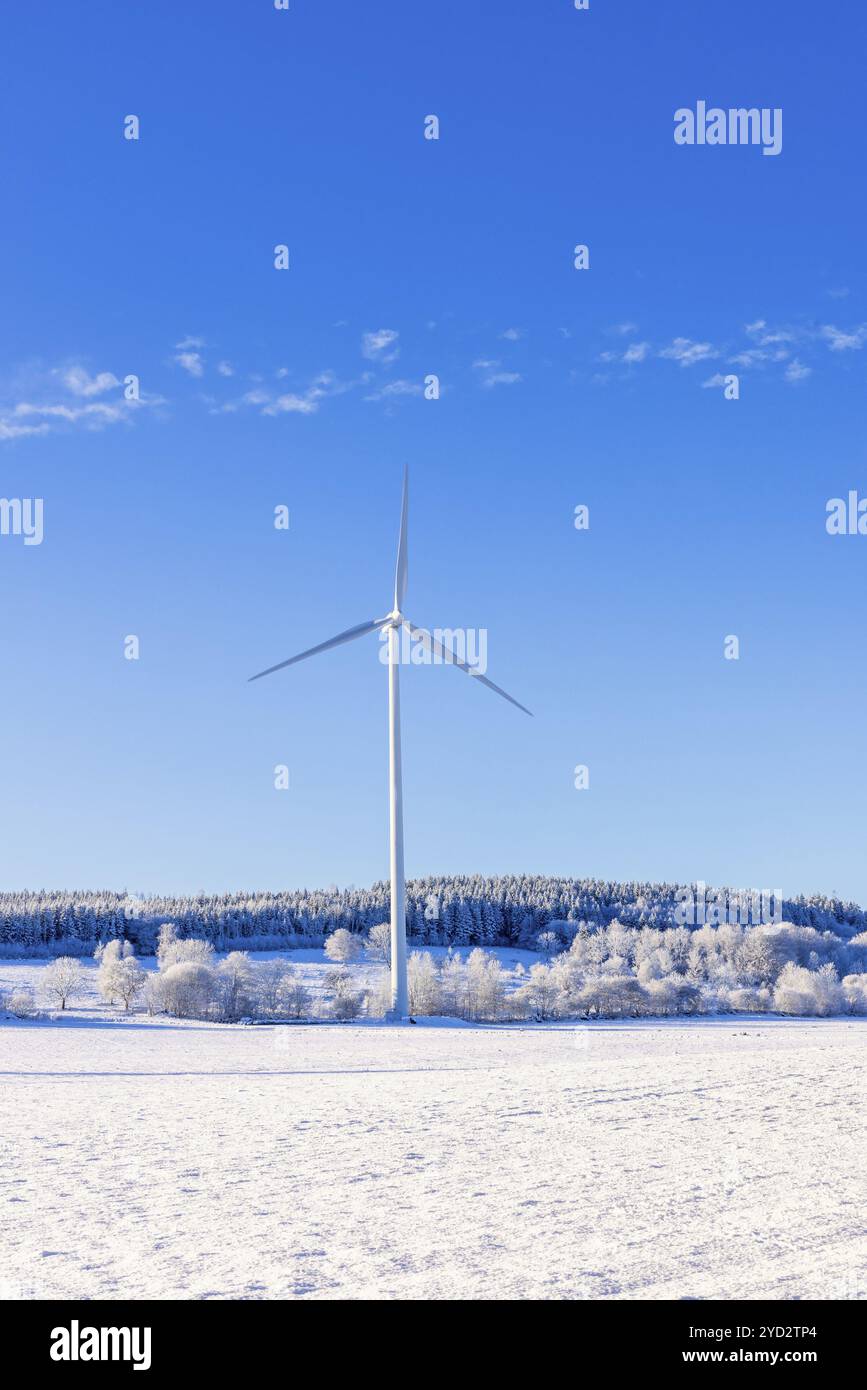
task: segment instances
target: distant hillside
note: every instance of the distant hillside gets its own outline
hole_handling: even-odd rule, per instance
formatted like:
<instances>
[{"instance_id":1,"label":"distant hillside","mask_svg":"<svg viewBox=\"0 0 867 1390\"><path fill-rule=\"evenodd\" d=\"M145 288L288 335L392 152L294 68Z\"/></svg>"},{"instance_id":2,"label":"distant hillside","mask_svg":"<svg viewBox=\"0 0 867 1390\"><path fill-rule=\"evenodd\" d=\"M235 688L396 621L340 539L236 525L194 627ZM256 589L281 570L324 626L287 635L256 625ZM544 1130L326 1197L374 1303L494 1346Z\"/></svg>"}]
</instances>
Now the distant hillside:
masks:
<instances>
[{"instance_id":1,"label":"distant hillside","mask_svg":"<svg viewBox=\"0 0 867 1390\"><path fill-rule=\"evenodd\" d=\"M381 881L365 889L232 894L140 899L113 892L25 892L0 894L0 954L89 953L98 941L124 935L148 951L160 922L176 922L181 935L204 937L220 948L231 946L264 949L316 943L338 926L361 933L389 916L389 887ZM686 886L677 884L625 883L526 875L491 877L472 875L418 879L407 883L408 931L414 944L491 945L531 945L551 921L601 927L616 919L628 927L668 927L678 925L677 908ZM867 929L867 913L860 906L822 895L784 899L780 916L788 922L829 932L846 939ZM722 902L734 912L737 896L735 890L724 889Z\"/></svg>"}]
</instances>

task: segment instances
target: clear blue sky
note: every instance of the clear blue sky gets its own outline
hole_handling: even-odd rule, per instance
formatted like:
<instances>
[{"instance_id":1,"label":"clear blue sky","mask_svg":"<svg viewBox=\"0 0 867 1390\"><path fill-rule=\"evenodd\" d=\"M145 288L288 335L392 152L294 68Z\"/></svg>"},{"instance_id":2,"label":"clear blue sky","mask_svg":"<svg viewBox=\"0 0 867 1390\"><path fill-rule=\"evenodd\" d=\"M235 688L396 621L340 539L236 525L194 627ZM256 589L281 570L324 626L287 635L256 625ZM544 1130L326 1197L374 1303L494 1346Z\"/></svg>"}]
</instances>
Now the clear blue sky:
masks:
<instances>
[{"instance_id":1,"label":"clear blue sky","mask_svg":"<svg viewBox=\"0 0 867 1390\"><path fill-rule=\"evenodd\" d=\"M14 4L3 18L0 495L45 498L44 544L0 536L4 629L0 885L186 890L362 884L387 874L386 673L372 638L251 686L247 675L389 607L402 468L411 465L409 616L421 624L488 628L488 674L536 712L532 721L452 669L416 668L403 678L408 873L529 871L838 892L867 902L864 607L867 537L828 537L826 499L865 490L864 11L852 3L604 4L577 13L568 0L294 1L286 14L265 1ZM783 152L674 145L673 111L696 102L783 108ZM137 373L145 402L127 407L116 384ZM741 376L738 402L707 381L732 370ZM415 394L428 372L443 380L439 402ZM590 245L590 271L572 269L574 244ZM291 790L273 789L274 764L290 766ZM577 503L591 506L590 532L572 527ZM725 635L739 635L741 661L723 660ZM276 243L290 246L290 271L272 268ZM290 507L289 533L272 528L277 503ZM575 764L590 766L590 790L573 789ZM139 142L122 138L126 115L140 116ZM439 142L422 139L427 114L441 119ZM140 637L141 660L124 660L125 635ZM365 333L399 335L364 352Z\"/></svg>"}]
</instances>

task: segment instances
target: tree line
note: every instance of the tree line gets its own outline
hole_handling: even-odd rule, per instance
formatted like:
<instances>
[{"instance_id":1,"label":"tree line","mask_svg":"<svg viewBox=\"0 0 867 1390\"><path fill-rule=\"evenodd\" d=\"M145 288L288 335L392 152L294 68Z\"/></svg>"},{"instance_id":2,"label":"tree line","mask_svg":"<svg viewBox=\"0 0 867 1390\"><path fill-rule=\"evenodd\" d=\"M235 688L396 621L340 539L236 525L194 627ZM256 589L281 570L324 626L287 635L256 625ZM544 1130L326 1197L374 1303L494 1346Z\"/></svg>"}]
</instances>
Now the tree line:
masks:
<instances>
[{"instance_id":1,"label":"tree line","mask_svg":"<svg viewBox=\"0 0 867 1390\"><path fill-rule=\"evenodd\" d=\"M339 928L362 936L390 915L389 883L379 882L365 888L140 897L119 892L47 891L0 893L0 955L91 954L98 943L118 939L131 941L139 954L153 953L161 924L173 922L180 937L194 937L211 942L217 951L275 949L320 945ZM552 925L567 938L580 922L595 931L616 921L626 928L662 930L675 925L683 885L609 881L533 875L481 876L430 876L407 883L407 928L411 945L534 946L539 935ZM867 929L867 912L857 904L824 894L783 899L783 916L786 922L849 938ZM737 902L737 890L721 890L723 895Z\"/></svg>"}]
</instances>

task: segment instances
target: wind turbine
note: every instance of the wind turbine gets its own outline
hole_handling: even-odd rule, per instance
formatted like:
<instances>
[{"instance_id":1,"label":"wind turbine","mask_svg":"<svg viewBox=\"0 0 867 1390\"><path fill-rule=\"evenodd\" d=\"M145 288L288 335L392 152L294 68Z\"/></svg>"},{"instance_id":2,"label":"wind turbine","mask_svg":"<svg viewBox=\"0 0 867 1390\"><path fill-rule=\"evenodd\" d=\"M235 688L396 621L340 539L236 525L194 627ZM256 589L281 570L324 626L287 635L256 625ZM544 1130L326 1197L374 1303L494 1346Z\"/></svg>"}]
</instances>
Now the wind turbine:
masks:
<instances>
[{"instance_id":1,"label":"wind turbine","mask_svg":"<svg viewBox=\"0 0 867 1390\"><path fill-rule=\"evenodd\" d=\"M404 474L402 504L392 609L385 617L368 620L251 677L254 681L313 656L376 631L388 630L389 711L389 785L391 928L391 974L392 1006L389 1019L400 1020L408 1016L408 996L406 954L406 900L404 862L400 714L399 673L399 632L403 627L432 654L464 671L527 714L531 712L480 672L463 661L430 632L414 626L402 612L407 587L408 569L407 523L408 519L408 471L406 467Z\"/></svg>"}]
</instances>

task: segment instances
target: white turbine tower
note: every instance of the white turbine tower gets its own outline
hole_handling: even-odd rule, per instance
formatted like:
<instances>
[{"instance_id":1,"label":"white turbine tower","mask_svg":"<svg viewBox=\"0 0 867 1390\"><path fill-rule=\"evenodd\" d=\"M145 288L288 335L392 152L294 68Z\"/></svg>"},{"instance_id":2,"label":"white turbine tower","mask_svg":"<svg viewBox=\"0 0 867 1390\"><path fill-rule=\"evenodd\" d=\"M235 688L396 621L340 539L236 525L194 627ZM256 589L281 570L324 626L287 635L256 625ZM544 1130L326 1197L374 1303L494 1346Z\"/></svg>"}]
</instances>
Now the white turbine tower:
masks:
<instances>
[{"instance_id":1,"label":"white turbine tower","mask_svg":"<svg viewBox=\"0 0 867 1390\"><path fill-rule=\"evenodd\" d=\"M388 633L389 709L389 797L390 831L391 946L392 1019L402 1019L408 1016L408 999L406 953L406 901L404 863L400 715L399 678L399 647L400 631L403 627L434 656L458 667L526 713L532 713L483 675L460 659L431 633L412 624L402 612L408 578L407 532L408 506L408 468L404 474L402 506L395 579L393 609L384 617L364 622L251 677L254 681L310 657L375 631L386 629Z\"/></svg>"}]
</instances>

